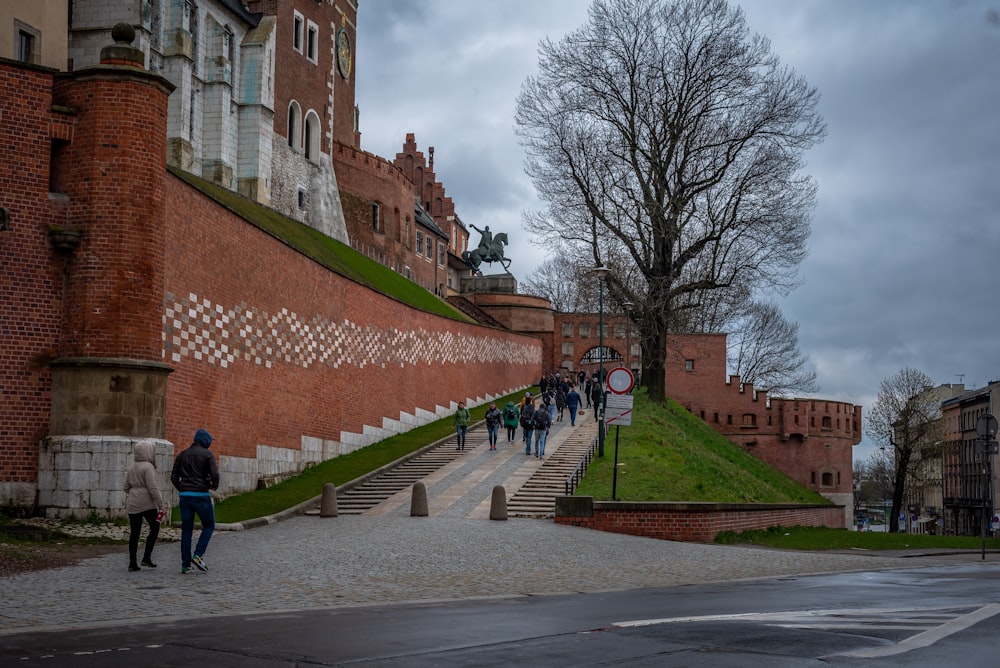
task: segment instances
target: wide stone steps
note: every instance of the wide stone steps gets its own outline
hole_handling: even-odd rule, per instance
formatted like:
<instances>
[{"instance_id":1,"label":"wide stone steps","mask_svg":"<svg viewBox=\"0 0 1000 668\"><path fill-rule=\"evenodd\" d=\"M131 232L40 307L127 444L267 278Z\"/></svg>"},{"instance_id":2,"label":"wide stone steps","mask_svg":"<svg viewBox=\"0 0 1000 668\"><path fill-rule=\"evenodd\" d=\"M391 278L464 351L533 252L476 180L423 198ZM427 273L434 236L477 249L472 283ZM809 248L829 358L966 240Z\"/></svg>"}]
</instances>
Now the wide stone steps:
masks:
<instances>
[{"instance_id":1,"label":"wide stone steps","mask_svg":"<svg viewBox=\"0 0 1000 668\"><path fill-rule=\"evenodd\" d=\"M401 463L352 489L342 492L338 489L337 504L338 514L349 515L359 515L415 484L468 452L455 450L454 439L450 439L410 460Z\"/></svg>"},{"instance_id":2,"label":"wide stone steps","mask_svg":"<svg viewBox=\"0 0 1000 668\"><path fill-rule=\"evenodd\" d=\"M508 500L507 509L509 517L549 518L554 517L555 497L565 495L565 482L593 442L595 430L586 429L573 432L554 452L547 453L542 465Z\"/></svg>"}]
</instances>

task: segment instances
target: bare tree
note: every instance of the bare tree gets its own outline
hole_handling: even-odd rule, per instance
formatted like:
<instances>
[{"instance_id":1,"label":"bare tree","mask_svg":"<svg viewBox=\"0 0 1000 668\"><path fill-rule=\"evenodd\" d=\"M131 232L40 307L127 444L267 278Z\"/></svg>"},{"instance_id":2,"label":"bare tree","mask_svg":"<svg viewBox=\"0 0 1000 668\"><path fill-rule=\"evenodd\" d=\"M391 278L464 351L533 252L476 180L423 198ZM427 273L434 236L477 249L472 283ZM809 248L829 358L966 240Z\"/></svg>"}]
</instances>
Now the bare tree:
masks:
<instances>
[{"instance_id":1,"label":"bare tree","mask_svg":"<svg viewBox=\"0 0 1000 668\"><path fill-rule=\"evenodd\" d=\"M882 381L878 395L869 410L865 429L867 434L877 443L890 450L893 464L892 507L890 519L890 531L895 532L899 529L898 515L902 509L908 480L912 477L910 469L914 453L924 445L937 442L940 436L940 395L933 391L931 379L921 371L910 368L905 368Z\"/></svg>"},{"instance_id":2,"label":"bare tree","mask_svg":"<svg viewBox=\"0 0 1000 668\"><path fill-rule=\"evenodd\" d=\"M807 360L798 350L798 324L787 321L775 304L754 302L740 320L735 332L728 339L728 365L743 381L768 390L770 395L779 396L817 392L816 373L806 368Z\"/></svg>"},{"instance_id":3,"label":"bare tree","mask_svg":"<svg viewBox=\"0 0 1000 668\"><path fill-rule=\"evenodd\" d=\"M548 299L556 311L564 313L585 312L597 310L598 295L596 286L591 286L592 282L588 274L589 268L581 266L579 262L571 262L557 255L553 255L538 265L521 286L519 291Z\"/></svg>"},{"instance_id":4,"label":"bare tree","mask_svg":"<svg viewBox=\"0 0 1000 668\"><path fill-rule=\"evenodd\" d=\"M816 185L800 173L803 152L821 140L826 128L817 110L818 92L777 60L766 37L750 34L742 11L723 0L594 0L587 23L558 42L542 40L538 76L527 79L519 96L516 120L519 137L528 154L527 171L548 209L530 220L531 229L542 239L556 240L609 269L608 288L613 303L632 302L645 365L642 376L652 399L664 399L666 339L676 309L684 306L692 295L733 288L789 290L797 283L796 268L805 255Z\"/></svg>"}]
</instances>

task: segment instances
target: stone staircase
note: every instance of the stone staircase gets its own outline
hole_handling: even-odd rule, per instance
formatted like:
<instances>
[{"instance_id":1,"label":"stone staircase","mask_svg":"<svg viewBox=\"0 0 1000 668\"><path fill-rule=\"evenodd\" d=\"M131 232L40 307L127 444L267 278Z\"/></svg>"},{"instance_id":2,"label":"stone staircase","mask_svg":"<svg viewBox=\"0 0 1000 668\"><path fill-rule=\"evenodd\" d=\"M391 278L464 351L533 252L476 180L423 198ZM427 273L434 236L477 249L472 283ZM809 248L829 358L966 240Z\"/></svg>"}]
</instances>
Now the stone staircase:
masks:
<instances>
[{"instance_id":1,"label":"stone staircase","mask_svg":"<svg viewBox=\"0 0 1000 668\"><path fill-rule=\"evenodd\" d=\"M565 482L590 447L596 448L596 423L591 423L572 432L560 446L554 451L547 447L547 454L542 465L507 501L508 517L553 518L555 508L554 497L566 495Z\"/></svg>"}]
</instances>

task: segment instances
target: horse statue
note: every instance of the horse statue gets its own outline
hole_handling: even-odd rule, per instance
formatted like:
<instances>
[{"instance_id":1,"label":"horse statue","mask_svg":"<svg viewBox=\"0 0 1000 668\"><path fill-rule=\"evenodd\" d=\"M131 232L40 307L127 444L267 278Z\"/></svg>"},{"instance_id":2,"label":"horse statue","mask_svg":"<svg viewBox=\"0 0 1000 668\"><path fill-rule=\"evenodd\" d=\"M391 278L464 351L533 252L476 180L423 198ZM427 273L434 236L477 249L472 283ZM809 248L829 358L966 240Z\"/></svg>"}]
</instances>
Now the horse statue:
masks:
<instances>
[{"instance_id":1,"label":"horse statue","mask_svg":"<svg viewBox=\"0 0 1000 668\"><path fill-rule=\"evenodd\" d=\"M502 232L495 235L491 233L487 225L483 231L474 225L469 225L481 234L480 244L475 250L462 252L461 257L470 267L475 275L482 275L480 267L483 262L489 263L498 262L506 271L512 261L504 256L504 248L509 242L506 234Z\"/></svg>"}]
</instances>

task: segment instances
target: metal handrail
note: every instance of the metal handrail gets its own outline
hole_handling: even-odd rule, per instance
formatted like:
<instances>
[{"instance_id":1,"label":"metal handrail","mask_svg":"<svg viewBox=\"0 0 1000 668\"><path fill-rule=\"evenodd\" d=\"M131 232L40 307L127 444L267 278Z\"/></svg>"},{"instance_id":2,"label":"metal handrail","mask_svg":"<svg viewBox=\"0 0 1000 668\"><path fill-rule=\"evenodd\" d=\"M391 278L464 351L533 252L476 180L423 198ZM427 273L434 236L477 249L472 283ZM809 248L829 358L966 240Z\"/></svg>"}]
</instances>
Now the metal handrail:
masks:
<instances>
[{"instance_id":1,"label":"metal handrail","mask_svg":"<svg viewBox=\"0 0 1000 668\"><path fill-rule=\"evenodd\" d=\"M566 496L571 496L579 485L584 475L598 448L598 438L595 437L572 472L565 481L564 486Z\"/></svg>"}]
</instances>

